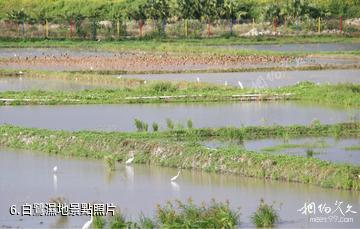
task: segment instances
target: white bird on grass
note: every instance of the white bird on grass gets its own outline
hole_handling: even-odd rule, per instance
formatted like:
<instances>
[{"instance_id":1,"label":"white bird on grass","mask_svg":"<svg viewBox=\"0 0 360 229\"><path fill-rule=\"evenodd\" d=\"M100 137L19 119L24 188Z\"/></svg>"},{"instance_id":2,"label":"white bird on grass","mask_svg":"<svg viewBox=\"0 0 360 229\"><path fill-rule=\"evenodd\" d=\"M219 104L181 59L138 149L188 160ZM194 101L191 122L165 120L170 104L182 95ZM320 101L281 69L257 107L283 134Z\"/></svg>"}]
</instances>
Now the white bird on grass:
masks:
<instances>
[{"instance_id":1,"label":"white bird on grass","mask_svg":"<svg viewBox=\"0 0 360 229\"><path fill-rule=\"evenodd\" d=\"M228 82L226 80L224 84L226 86L228 86Z\"/></svg>"},{"instance_id":2,"label":"white bird on grass","mask_svg":"<svg viewBox=\"0 0 360 229\"><path fill-rule=\"evenodd\" d=\"M172 177L171 180L172 181L174 181L179 177L181 170L179 170L176 176Z\"/></svg>"},{"instance_id":3,"label":"white bird on grass","mask_svg":"<svg viewBox=\"0 0 360 229\"><path fill-rule=\"evenodd\" d=\"M127 164L127 165L132 163L134 159L134 155L135 154L131 153L131 157L124 163Z\"/></svg>"},{"instance_id":4,"label":"white bird on grass","mask_svg":"<svg viewBox=\"0 0 360 229\"><path fill-rule=\"evenodd\" d=\"M198 76L196 79L198 83L200 82L200 78Z\"/></svg>"},{"instance_id":5,"label":"white bird on grass","mask_svg":"<svg viewBox=\"0 0 360 229\"><path fill-rule=\"evenodd\" d=\"M56 166L53 167L53 171L55 174L58 170L58 167Z\"/></svg>"},{"instance_id":6,"label":"white bird on grass","mask_svg":"<svg viewBox=\"0 0 360 229\"><path fill-rule=\"evenodd\" d=\"M238 84L242 90L243 89L244 89L243 85L240 80L239 82L238 80Z\"/></svg>"},{"instance_id":7,"label":"white bird on grass","mask_svg":"<svg viewBox=\"0 0 360 229\"><path fill-rule=\"evenodd\" d=\"M85 223L82 227L82 229L87 229L91 228L91 225L93 221L93 215L91 215L91 219Z\"/></svg>"}]
</instances>

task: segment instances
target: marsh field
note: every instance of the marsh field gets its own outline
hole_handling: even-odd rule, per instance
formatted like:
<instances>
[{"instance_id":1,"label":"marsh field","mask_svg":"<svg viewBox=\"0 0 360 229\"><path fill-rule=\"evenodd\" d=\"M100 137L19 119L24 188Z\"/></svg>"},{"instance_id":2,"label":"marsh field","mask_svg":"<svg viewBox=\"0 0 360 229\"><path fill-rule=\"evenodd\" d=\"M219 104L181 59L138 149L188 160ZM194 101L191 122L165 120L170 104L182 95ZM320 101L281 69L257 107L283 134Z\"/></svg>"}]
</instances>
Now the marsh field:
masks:
<instances>
[{"instance_id":1,"label":"marsh field","mask_svg":"<svg viewBox=\"0 0 360 229\"><path fill-rule=\"evenodd\" d=\"M187 14L186 5L171 4L166 7L167 2L188 2L184 1L115 1L110 3L71 1L63 5L46 3L42 9L25 0L18 3L0 3L0 121L0 228L80 228L88 221L91 228L244 228L267 227L292 228L360 228L360 49L358 3L354 2L319 1L309 6L299 1L289 4L266 1L225 1L213 9L203 2ZM114 214L100 215L90 212L72 215L61 207L77 204L111 204L115 206ZM59 207L53 215L41 214L36 207L40 203ZM154 17L163 21L163 14L152 15L161 9L166 13L166 25L157 23ZM31 207L30 214L24 214L25 205ZM67 16L63 19L56 13L65 11ZM231 34L226 30L231 24ZM230 24L221 21L231 19ZM103 23L111 21L107 28Z\"/></svg>"}]
</instances>

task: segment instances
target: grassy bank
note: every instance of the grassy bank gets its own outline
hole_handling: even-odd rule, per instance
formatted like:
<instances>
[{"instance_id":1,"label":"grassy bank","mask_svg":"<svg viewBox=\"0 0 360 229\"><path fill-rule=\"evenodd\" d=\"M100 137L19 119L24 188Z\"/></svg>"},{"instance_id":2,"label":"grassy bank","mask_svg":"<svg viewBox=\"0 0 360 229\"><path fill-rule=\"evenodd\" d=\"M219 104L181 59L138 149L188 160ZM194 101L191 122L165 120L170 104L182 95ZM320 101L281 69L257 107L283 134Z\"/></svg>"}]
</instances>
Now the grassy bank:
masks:
<instances>
[{"instance_id":1,"label":"grassy bank","mask_svg":"<svg viewBox=\"0 0 360 229\"><path fill-rule=\"evenodd\" d=\"M218 86L201 83L192 83L182 82L174 83L157 81L146 84L144 81L135 81L134 85L127 86L124 80L123 87L114 89L100 89L77 91L18 91L20 92L9 91L0 93L0 99L3 104L13 105L32 104L110 104L133 103L148 103L171 102L211 102L228 101L251 100L282 100L289 99L313 102L325 104L356 107L360 106L360 84L317 85L313 83L306 82L291 86L279 88L251 89L244 89L227 86Z\"/></svg>"},{"instance_id":2,"label":"grassy bank","mask_svg":"<svg viewBox=\"0 0 360 229\"><path fill-rule=\"evenodd\" d=\"M174 53L194 53L199 54L206 53L241 55L257 54L274 55L278 55L280 52L245 50L238 50L217 48L213 46L240 45L271 44L285 44L296 43L300 44L313 43L359 43L360 41L359 37L337 36L285 36L273 37L262 36L258 37L239 37L221 38L195 39L152 39L148 40L140 39L136 39L116 41L103 41L99 42L95 41L58 40L38 40L6 39L0 40L0 48L59 48L82 49L88 49L120 52L127 51L165 52ZM284 55L293 55L300 52L293 52L291 53L281 53ZM348 53L342 51L338 53Z\"/></svg>"},{"instance_id":3,"label":"grassy bank","mask_svg":"<svg viewBox=\"0 0 360 229\"><path fill-rule=\"evenodd\" d=\"M94 132L89 131L73 132L14 127L5 125L0 127L0 146L44 152L53 155L84 157L102 159L110 155L118 162L123 163L133 153L136 158L133 162L171 167L180 167L186 169L195 169L213 172L238 174L243 176L315 184L323 187L356 190L360 190L360 180L358 176L360 172L360 167L346 164L336 164L312 158L264 153L258 153L244 150L238 147L229 147L212 150L202 146L188 135L182 138L176 132L144 133ZM328 125L313 127L304 127L298 126L286 127L301 134L301 130L330 132L336 130L340 133L351 132L359 133L359 124L353 123L351 124ZM242 136L232 135L233 131L223 133L223 135L246 138L252 136L253 131L242 129L238 129ZM272 132L281 133L281 131L276 131L276 127L262 129L258 128L259 136L268 135Z\"/></svg>"}]
</instances>

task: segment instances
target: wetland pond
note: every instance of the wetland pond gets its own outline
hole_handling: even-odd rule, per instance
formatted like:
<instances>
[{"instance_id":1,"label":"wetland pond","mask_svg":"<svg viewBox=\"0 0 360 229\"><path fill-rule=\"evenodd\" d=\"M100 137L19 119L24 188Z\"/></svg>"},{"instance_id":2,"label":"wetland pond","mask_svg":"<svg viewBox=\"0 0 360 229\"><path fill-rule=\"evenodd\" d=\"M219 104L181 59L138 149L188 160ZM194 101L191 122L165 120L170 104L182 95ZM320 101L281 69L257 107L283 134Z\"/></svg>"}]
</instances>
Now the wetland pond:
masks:
<instances>
[{"instance_id":1,"label":"wetland pond","mask_svg":"<svg viewBox=\"0 0 360 229\"><path fill-rule=\"evenodd\" d=\"M199 204L203 201L208 202L213 198L219 201L229 201L232 209L240 208L240 227L252 227L249 217L256 209L261 198L270 203L274 202L281 219L280 228L329 227L337 227L340 223L308 223L309 215L305 216L298 210L303 207L305 202L313 201L317 204L325 203L333 208L335 201L343 201L344 205L349 204L353 206L352 210L359 211L360 201L358 192L332 189L326 189L310 185L247 178L226 174L214 174L197 171L183 170L176 183L171 183L169 179L177 173L177 169L141 165L125 166L118 164L115 172L109 173L103 161L49 156L40 153L13 151L5 149L0 149L0 174L0 222L2 227L21 227L44 228L58 227L59 228L80 227L90 218L83 216L60 217L56 216L48 217L9 216L9 209L12 204L19 206L26 203L46 203L52 198L61 197L70 203L80 203L84 202L99 203L113 203L129 218L137 220L141 211L147 216L155 215L156 204L163 204L167 201L176 199L184 201L191 197L195 203ZM349 217L354 217L354 223L342 223L341 227L360 228L359 216L350 214ZM55 177L52 171L54 165L58 166L58 171Z\"/></svg>"},{"instance_id":2,"label":"wetland pond","mask_svg":"<svg viewBox=\"0 0 360 229\"><path fill-rule=\"evenodd\" d=\"M324 106L286 101L280 102L254 102L210 103L185 103L141 104L97 105L53 105L45 106L41 105L27 106L0 106L0 124L9 124L26 127L31 127L64 130L76 130L135 131L134 118L147 122L150 127L153 122L159 123L160 129L166 129L166 119L171 119L175 124L179 124L185 126L188 119L193 121L194 127L198 128L209 127L224 127L231 126L236 127L262 125L267 126L276 124L281 125L292 125L296 124L307 125L313 121L318 120L324 124L331 124L360 119L360 110L353 108L339 108L328 106Z\"/></svg>"}]
</instances>

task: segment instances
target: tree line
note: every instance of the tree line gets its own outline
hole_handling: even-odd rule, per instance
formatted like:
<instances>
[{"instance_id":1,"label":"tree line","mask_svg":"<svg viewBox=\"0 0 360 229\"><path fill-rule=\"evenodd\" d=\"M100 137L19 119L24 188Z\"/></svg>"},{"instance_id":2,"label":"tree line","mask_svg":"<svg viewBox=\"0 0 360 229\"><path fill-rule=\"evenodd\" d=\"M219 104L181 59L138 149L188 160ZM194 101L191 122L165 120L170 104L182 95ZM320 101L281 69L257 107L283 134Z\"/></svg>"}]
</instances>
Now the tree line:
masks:
<instances>
[{"instance_id":1,"label":"tree line","mask_svg":"<svg viewBox=\"0 0 360 229\"><path fill-rule=\"evenodd\" d=\"M141 20L152 19L160 20L167 19L192 19L203 20L209 22L219 19L230 19L243 20L270 21L276 18L281 23L282 19L286 17L290 20L295 18L304 19L323 17L337 17L342 16L346 18L360 17L360 0L252 0L10 0L12 1L0 0L0 19L21 22L25 20L29 22L69 20L80 20L86 18L92 18L100 20L129 19Z\"/></svg>"}]
</instances>

